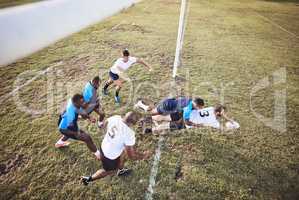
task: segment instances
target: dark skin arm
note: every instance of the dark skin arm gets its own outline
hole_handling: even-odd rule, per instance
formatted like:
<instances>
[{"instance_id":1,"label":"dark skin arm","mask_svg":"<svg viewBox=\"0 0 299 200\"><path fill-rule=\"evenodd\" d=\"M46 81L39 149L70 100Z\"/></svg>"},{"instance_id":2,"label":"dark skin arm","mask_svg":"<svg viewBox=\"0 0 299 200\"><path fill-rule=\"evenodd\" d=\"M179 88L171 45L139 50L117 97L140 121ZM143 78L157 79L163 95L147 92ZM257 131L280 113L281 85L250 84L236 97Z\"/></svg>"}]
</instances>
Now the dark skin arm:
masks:
<instances>
[{"instance_id":1,"label":"dark skin arm","mask_svg":"<svg viewBox=\"0 0 299 200\"><path fill-rule=\"evenodd\" d=\"M195 127L199 128L200 127L204 127L200 124L196 124L192 122L189 120L185 120L185 124L189 126Z\"/></svg>"},{"instance_id":2,"label":"dark skin arm","mask_svg":"<svg viewBox=\"0 0 299 200\"><path fill-rule=\"evenodd\" d=\"M144 160L148 159L151 155L152 154L148 151L147 151L143 153L137 152L134 147L135 146L127 146L125 147L126 149L127 154L129 158L129 159L134 160Z\"/></svg>"}]
</instances>

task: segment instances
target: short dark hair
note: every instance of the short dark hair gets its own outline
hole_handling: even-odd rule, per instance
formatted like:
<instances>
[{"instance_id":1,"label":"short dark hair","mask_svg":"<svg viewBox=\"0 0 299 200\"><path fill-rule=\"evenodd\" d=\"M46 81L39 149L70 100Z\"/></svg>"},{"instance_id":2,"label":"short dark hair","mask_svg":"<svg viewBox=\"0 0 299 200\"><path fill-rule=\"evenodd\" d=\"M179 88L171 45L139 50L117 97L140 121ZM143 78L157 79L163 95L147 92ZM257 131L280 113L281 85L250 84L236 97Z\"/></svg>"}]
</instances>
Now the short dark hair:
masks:
<instances>
[{"instance_id":1,"label":"short dark hair","mask_svg":"<svg viewBox=\"0 0 299 200\"><path fill-rule=\"evenodd\" d=\"M82 98L83 100L83 96L80 94L75 94L72 98L72 102L75 103L79 102Z\"/></svg>"},{"instance_id":2,"label":"short dark hair","mask_svg":"<svg viewBox=\"0 0 299 200\"><path fill-rule=\"evenodd\" d=\"M220 112L218 113L222 112L223 109L225 111L227 108L224 106L220 104L216 104L214 107L215 112Z\"/></svg>"},{"instance_id":3,"label":"short dark hair","mask_svg":"<svg viewBox=\"0 0 299 200\"><path fill-rule=\"evenodd\" d=\"M92 80L92 82L100 82L100 80L99 76L95 76Z\"/></svg>"},{"instance_id":4,"label":"short dark hair","mask_svg":"<svg viewBox=\"0 0 299 200\"><path fill-rule=\"evenodd\" d=\"M131 112L126 113L126 122L130 124L134 124L133 125L137 123L141 117L141 114L137 112L133 111L129 111Z\"/></svg>"},{"instance_id":5,"label":"short dark hair","mask_svg":"<svg viewBox=\"0 0 299 200\"><path fill-rule=\"evenodd\" d=\"M204 100L202 98L196 97L198 98L194 98L194 101L197 106L204 106Z\"/></svg>"},{"instance_id":6,"label":"short dark hair","mask_svg":"<svg viewBox=\"0 0 299 200\"><path fill-rule=\"evenodd\" d=\"M129 56L130 54L128 49L124 49L122 53L123 53L123 56Z\"/></svg>"}]
</instances>

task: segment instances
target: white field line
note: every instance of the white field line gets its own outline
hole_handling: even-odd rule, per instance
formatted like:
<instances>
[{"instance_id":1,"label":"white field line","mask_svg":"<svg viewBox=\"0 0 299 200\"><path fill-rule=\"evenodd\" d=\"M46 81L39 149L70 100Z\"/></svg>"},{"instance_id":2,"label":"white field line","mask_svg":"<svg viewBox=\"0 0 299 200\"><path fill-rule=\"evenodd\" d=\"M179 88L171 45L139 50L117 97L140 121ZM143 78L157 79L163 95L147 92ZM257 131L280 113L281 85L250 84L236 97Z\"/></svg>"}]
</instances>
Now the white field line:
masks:
<instances>
[{"instance_id":1,"label":"white field line","mask_svg":"<svg viewBox=\"0 0 299 200\"><path fill-rule=\"evenodd\" d=\"M176 51L174 63L173 68L173 78L177 77L176 76L177 68L179 66L181 53L183 42L185 26L185 16L186 10L187 0L182 0L181 3L180 16L179 21L178 34L177 38ZM146 192L145 197L146 200L152 200L153 198L152 196L154 192L154 187L156 182L156 178L158 171L161 153L161 148L163 144L164 140L164 139L163 135L160 135L157 148L155 152L153 166L152 166L150 175L149 180L149 185ZM172 84L175 84L175 80L173 80Z\"/></svg>"},{"instance_id":2,"label":"white field line","mask_svg":"<svg viewBox=\"0 0 299 200\"><path fill-rule=\"evenodd\" d=\"M48 72L53 68L61 64L61 62L59 62L52 66L51 66L44 70L38 71L36 75L31 79L27 81L22 85L18 86L10 92L0 97L0 104L1 104L12 96L16 94L18 91L31 83L41 76L45 75ZM122 22L112 27L110 30L113 30L122 24ZM104 31L108 29L104 29L99 32L100 33Z\"/></svg>"},{"instance_id":3,"label":"white field line","mask_svg":"<svg viewBox=\"0 0 299 200\"><path fill-rule=\"evenodd\" d=\"M158 143L158 145L154 156L154 160L153 165L151 169L150 177L149 181L149 185L147 189L147 194L146 192L145 199L148 200L152 200L152 195L154 192L155 182L156 176L158 172L159 164L161 153L161 148L163 144L164 140L164 138L161 134Z\"/></svg>"},{"instance_id":4,"label":"white field line","mask_svg":"<svg viewBox=\"0 0 299 200\"><path fill-rule=\"evenodd\" d=\"M272 25L278 28L292 36L296 38L297 38L299 37L295 34L289 31L273 21L266 17L258 13L259 12L254 11L258 16L268 22Z\"/></svg>"}]
</instances>

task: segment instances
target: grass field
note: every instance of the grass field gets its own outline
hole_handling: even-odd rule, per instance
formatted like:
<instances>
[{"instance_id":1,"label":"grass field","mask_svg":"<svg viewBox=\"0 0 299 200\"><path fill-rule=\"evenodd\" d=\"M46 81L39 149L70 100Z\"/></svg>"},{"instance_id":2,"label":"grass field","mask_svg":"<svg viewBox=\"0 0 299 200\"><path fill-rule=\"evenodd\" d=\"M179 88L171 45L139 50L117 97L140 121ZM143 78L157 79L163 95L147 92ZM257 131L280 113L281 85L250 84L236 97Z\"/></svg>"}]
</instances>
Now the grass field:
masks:
<instances>
[{"instance_id":1,"label":"grass field","mask_svg":"<svg viewBox=\"0 0 299 200\"><path fill-rule=\"evenodd\" d=\"M182 57L182 66L179 70L180 79L175 90L179 94L201 96L207 100L207 106L222 101L228 106L230 115L240 123L241 129L230 134L224 134L208 129L188 130L172 132L165 136L153 199L299 199L298 109L299 103L298 85L299 81L299 6L295 1L229 0L190 0ZM56 124L60 105L75 91L80 92L86 81L99 73L106 79L108 68L119 55L121 49L127 47L137 56L142 58L153 66L154 72L148 72L140 66L136 66L127 74L132 80L122 90L123 103L122 107L116 107L111 97L104 97L102 101L108 115L122 114L131 109L134 101L128 94L133 94L134 98L146 97L156 101L167 96L169 92L175 50L180 4L178 0L145 0L123 12L58 42L31 56L9 65L0 68L1 107L0 116L0 199L143 199L147 189L152 161L128 162L128 166L134 169L133 175L124 179L115 177L102 179L86 187L80 184L78 177L90 174L102 166L83 144L74 141L68 149L58 150L54 148L54 144L59 137ZM279 131L267 126L253 114L253 110L268 117L274 117L275 99L272 92L286 89L286 131ZM271 75L279 70L286 71L286 79L285 83L267 87L251 95L254 87L265 77L269 77L271 83L276 81ZM21 84L37 75L26 71L40 71L50 68L50 70L19 90L19 98L2 98L13 90L19 77ZM155 136L143 136L137 132L138 146L141 150L155 150L159 138ZM104 133L83 120L80 126L92 135L94 141L99 146ZM24 112L18 102L34 110L46 109L47 112L31 114ZM174 179L175 169L180 159L183 176L178 180Z\"/></svg>"}]
</instances>

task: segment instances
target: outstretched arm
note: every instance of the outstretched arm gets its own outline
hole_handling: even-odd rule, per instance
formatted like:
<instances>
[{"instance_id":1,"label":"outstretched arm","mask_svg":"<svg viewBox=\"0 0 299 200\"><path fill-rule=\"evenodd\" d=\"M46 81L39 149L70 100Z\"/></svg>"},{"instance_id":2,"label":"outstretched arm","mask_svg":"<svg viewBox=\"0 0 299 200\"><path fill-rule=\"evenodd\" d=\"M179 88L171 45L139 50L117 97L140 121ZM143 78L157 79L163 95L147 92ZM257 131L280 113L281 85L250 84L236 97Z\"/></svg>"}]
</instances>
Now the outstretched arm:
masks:
<instances>
[{"instance_id":1,"label":"outstretched arm","mask_svg":"<svg viewBox=\"0 0 299 200\"><path fill-rule=\"evenodd\" d=\"M143 65L149 69L150 72L152 69L146 62L141 59L138 58L136 62Z\"/></svg>"},{"instance_id":2,"label":"outstretched arm","mask_svg":"<svg viewBox=\"0 0 299 200\"><path fill-rule=\"evenodd\" d=\"M147 152L141 153L136 151L134 147L135 146L127 146L125 147L128 157L133 160L141 160L148 159L151 155L151 153L146 151Z\"/></svg>"}]
</instances>

